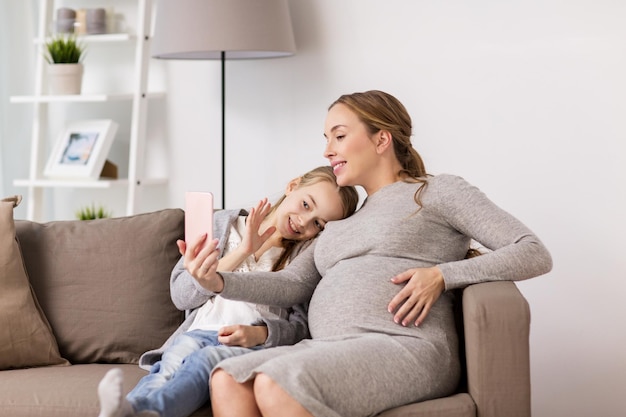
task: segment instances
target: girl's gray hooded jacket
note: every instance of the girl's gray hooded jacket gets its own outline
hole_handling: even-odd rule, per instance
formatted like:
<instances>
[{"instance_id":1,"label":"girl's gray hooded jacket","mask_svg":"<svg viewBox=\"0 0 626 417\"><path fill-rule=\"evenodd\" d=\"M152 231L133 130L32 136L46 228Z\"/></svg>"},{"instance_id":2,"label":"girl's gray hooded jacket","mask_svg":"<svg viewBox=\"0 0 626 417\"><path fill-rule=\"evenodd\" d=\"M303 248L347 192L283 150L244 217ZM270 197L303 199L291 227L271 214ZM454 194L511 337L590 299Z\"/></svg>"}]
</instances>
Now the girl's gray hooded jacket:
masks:
<instances>
[{"instance_id":1,"label":"girl's gray hooded jacket","mask_svg":"<svg viewBox=\"0 0 626 417\"><path fill-rule=\"evenodd\" d=\"M186 319L179 327L165 342L160 348L146 352L140 357L139 366L144 369L149 370L153 364L159 361L165 349L171 344L175 337L189 328L195 317L197 309L216 294L206 290L188 273L183 264L184 259L181 257L172 272L170 280L170 289L172 301L178 309L186 311ZM263 318L254 323L248 323L254 325L266 325L268 329L268 337L263 346L269 347L294 344L303 339L310 338L308 327L307 305L297 305L288 310L289 315L287 319L271 318ZM231 226L236 222L239 216L249 214L244 210L219 210L214 213L214 236L220 238L218 248L223 255L223 247L228 240ZM299 245L293 253L290 260L311 243L311 239Z\"/></svg>"}]
</instances>

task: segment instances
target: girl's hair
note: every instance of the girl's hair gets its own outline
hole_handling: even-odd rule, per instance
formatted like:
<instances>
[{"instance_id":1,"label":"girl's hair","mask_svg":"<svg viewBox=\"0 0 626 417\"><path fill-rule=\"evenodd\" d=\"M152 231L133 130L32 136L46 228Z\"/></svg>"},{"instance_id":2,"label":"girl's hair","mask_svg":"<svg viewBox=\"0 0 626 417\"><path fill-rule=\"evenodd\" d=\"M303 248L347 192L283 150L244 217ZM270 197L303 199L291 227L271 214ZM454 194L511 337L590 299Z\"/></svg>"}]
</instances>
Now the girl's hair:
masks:
<instances>
[{"instance_id":1,"label":"girl's hair","mask_svg":"<svg viewBox=\"0 0 626 417\"><path fill-rule=\"evenodd\" d=\"M309 186L324 181L330 183L336 187L342 202L343 213L341 219L346 218L353 214L356 210L359 198L357 190L354 186L341 186L337 185L336 177L333 172L331 166L320 166L309 171L300 177L297 188ZM302 241L283 239L282 243L284 249L281 255L274 264L272 270L276 271L284 268L297 246ZM285 194L276 201L271 210L270 213L277 209L287 196Z\"/></svg>"},{"instance_id":2,"label":"girl's hair","mask_svg":"<svg viewBox=\"0 0 626 417\"><path fill-rule=\"evenodd\" d=\"M421 201L421 195L428 185L428 179L429 175L426 170L422 158L412 145L411 141L412 131L412 123L411 118L403 104L395 97L387 93L376 90L370 90L341 96L329 106L329 110L337 104L343 104L356 114L359 119L366 127L368 133L372 136L382 130L390 132L392 137L395 155L401 166L401 170L397 173L407 182L421 183L422 185L415 193L414 198L419 210L422 206ZM471 257L479 255L480 251L471 248L466 256Z\"/></svg>"}]
</instances>

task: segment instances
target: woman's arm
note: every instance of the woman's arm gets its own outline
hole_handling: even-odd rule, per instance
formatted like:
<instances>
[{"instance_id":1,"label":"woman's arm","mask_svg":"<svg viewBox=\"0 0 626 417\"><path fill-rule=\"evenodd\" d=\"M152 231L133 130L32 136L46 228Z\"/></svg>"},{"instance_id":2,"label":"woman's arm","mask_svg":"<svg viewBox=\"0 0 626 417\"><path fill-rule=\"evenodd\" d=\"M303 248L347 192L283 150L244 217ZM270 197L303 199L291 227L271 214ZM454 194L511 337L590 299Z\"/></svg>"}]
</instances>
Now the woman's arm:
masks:
<instances>
[{"instance_id":1,"label":"woman's arm","mask_svg":"<svg viewBox=\"0 0 626 417\"><path fill-rule=\"evenodd\" d=\"M417 325L421 324L443 291L455 288L461 288L474 283L503 280L513 281L526 279L547 273L552 269L552 259L547 249L535 234L520 221L488 199L484 193L458 176L441 175L432 180L438 182L435 187L429 187L424 196L424 204L434 208L442 219L459 232L471 238L490 250L490 252L473 258L444 263L428 268L416 268L408 270L392 278L392 282L399 284L406 284L389 303L388 310L394 314L394 321L405 326L413 322Z\"/></svg>"},{"instance_id":2,"label":"woman's arm","mask_svg":"<svg viewBox=\"0 0 626 417\"><path fill-rule=\"evenodd\" d=\"M444 176L445 186L441 189L446 190L445 195L439 195L443 214L452 227L490 250L481 256L438 265L443 275L446 290L463 287L476 283L501 280L518 281L538 276L549 272L552 267L552 259L548 250L536 235L518 219L499 207L482 192L458 176Z\"/></svg>"},{"instance_id":3,"label":"woman's arm","mask_svg":"<svg viewBox=\"0 0 626 417\"><path fill-rule=\"evenodd\" d=\"M207 292L218 293L225 298L288 308L294 305L308 302L317 284L321 278L315 266L313 257L316 241L311 244L290 263L285 269L275 272L252 272L239 273L227 272L217 273L218 252L216 248L218 241L209 242L196 254L188 247L185 258L193 257L199 266L194 276L197 283Z\"/></svg>"},{"instance_id":4,"label":"woman's arm","mask_svg":"<svg viewBox=\"0 0 626 417\"><path fill-rule=\"evenodd\" d=\"M215 287L208 287L220 289L220 295L226 298L286 308L299 304L308 303L321 277L315 266L314 257L314 252L317 240L315 240L294 259L284 270L273 272L220 273L222 280L215 280Z\"/></svg>"}]
</instances>

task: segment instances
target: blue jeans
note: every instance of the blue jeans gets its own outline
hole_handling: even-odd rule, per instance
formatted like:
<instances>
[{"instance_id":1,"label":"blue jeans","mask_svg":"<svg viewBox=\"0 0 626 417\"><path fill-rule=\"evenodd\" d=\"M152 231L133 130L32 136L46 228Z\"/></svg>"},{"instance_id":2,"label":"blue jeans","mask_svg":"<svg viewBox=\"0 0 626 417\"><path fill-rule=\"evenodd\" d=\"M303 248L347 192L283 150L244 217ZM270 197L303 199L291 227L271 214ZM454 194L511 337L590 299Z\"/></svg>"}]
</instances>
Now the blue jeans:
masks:
<instances>
[{"instance_id":1,"label":"blue jeans","mask_svg":"<svg viewBox=\"0 0 626 417\"><path fill-rule=\"evenodd\" d=\"M126 397L137 413L145 410L156 411L162 417L185 417L190 415L209 400L209 380L211 371L222 360L227 358L241 355L262 348L259 346L252 348L235 347L222 345L217 341L217 331L194 330L177 336L170 347L163 353L161 360L153 365L149 374L143 377L134 388Z\"/></svg>"}]
</instances>

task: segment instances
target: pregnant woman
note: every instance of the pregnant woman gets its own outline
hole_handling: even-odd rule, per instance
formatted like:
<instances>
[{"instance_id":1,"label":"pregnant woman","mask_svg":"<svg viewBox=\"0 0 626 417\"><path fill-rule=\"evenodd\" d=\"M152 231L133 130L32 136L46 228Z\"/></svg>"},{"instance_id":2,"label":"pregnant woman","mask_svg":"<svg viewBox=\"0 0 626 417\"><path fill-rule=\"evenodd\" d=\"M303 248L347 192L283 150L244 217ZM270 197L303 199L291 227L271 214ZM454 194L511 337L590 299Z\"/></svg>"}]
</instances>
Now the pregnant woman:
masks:
<instances>
[{"instance_id":1,"label":"pregnant woman","mask_svg":"<svg viewBox=\"0 0 626 417\"><path fill-rule=\"evenodd\" d=\"M341 417L371 416L391 407L449 395L456 389L460 374L457 336L454 324L451 290L486 281L526 279L550 272L552 265L551 255L531 230L463 179L452 175L428 175L421 158L411 143L412 128L409 113L395 97L379 90L342 96L329 107L324 130L326 145L324 156L329 160L340 185L361 185L368 195L361 208L350 218L329 223L321 237L286 268L279 272L251 273L217 273L215 241L205 246L195 260L202 265L193 277L204 289L220 293L222 297L267 304L292 305L310 300L309 323L312 338L291 346L273 348L222 361L211 378L213 412L215 416L291 416ZM472 239L487 249L481 256L466 258Z\"/></svg>"}]
</instances>

